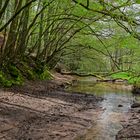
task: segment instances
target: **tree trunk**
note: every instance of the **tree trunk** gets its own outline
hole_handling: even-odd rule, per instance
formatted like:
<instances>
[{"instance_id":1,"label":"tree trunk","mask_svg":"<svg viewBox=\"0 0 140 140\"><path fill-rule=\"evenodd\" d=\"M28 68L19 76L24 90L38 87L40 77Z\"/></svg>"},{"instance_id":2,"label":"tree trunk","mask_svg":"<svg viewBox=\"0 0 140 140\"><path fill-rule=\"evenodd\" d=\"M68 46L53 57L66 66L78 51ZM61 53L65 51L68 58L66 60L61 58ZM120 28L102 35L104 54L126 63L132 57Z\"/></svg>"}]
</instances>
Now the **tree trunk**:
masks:
<instances>
[{"instance_id":1,"label":"tree trunk","mask_svg":"<svg viewBox=\"0 0 140 140\"><path fill-rule=\"evenodd\" d=\"M17 35L18 37L17 29L18 29L20 25L18 25L19 19L21 17L17 16L12 22L10 26L10 27L7 40L6 43L4 51L4 59L6 59L6 61L9 60L14 56L16 45ZM15 13L21 8L22 4L22 0L15 0ZM8 58L5 57L9 56L8 57Z\"/></svg>"}]
</instances>

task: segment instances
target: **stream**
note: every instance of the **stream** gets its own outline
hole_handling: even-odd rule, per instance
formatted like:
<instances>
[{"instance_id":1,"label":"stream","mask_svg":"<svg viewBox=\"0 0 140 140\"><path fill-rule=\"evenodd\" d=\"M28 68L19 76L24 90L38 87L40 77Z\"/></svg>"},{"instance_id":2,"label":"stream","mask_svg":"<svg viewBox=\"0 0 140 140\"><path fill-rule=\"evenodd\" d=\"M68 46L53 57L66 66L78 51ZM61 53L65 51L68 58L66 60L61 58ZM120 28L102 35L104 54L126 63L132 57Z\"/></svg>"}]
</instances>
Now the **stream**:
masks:
<instances>
[{"instance_id":1,"label":"stream","mask_svg":"<svg viewBox=\"0 0 140 140\"><path fill-rule=\"evenodd\" d=\"M73 84L74 85L67 90L77 92L83 92L89 94L93 94L97 96L103 97L105 99L98 105L102 107L104 111L103 112L100 116L98 116L96 123L93 127L89 129L85 135L80 136L75 140L115 140L116 134L117 136L118 131L122 129L122 127L121 122L122 124L124 120L127 121L129 114L128 116L128 112L132 103L136 100L136 97L133 96L131 92L131 86L123 84L101 83L97 83L93 78L89 77L85 78L80 78L77 82Z\"/></svg>"}]
</instances>

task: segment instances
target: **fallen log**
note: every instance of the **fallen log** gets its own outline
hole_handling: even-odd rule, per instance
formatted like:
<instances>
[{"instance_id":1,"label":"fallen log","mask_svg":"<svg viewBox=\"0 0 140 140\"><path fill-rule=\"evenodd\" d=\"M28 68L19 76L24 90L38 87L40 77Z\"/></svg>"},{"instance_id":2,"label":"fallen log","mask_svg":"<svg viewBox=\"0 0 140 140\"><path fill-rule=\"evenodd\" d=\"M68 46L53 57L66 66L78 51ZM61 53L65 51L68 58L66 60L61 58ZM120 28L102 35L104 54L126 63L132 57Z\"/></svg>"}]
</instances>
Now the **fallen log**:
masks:
<instances>
[{"instance_id":1,"label":"fallen log","mask_svg":"<svg viewBox=\"0 0 140 140\"><path fill-rule=\"evenodd\" d=\"M73 72L62 72L61 70L60 74L65 75L77 76L81 77L85 77L92 76L102 80L103 80L105 79L101 76L94 74L84 74Z\"/></svg>"},{"instance_id":2,"label":"fallen log","mask_svg":"<svg viewBox=\"0 0 140 140\"><path fill-rule=\"evenodd\" d=\"M105 82L118 83L127 82L127 80L119 79L104 79L102 80L98 79L97 82Z\"/></svg>"}]
</instances>

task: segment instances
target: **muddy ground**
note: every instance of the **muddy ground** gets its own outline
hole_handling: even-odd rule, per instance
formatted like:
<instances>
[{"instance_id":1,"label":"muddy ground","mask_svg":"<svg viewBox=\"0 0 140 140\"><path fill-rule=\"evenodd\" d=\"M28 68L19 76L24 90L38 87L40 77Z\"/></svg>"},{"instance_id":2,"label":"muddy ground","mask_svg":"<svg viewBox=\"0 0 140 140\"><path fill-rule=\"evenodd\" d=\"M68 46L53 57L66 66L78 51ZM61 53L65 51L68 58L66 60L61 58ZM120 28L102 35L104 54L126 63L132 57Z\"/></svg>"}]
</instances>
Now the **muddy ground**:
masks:
<instances>
[{"instance_id":1,"label":"muddy ground","mask_svg":"<svg viewBox=\"0 0 140 140\"><path fill-rule=\"evenodd\" d=\"M130 115L129 120L125 121L122 123L123 127L124 128L120 131L119 132L116 138L116 140L140 140L140 105L139 107L131 108L129 114Z\"/></svg>"},{"instance_id":2,"label":"muddy ground","mask_svg":"<svg viewBox=\"0 0 140 140\"><path fill-rule=\"evenodd\" d=\"M87 129L94 125L95 121L97 117L101 112L101 108L98 107L98 103L103 99L94 97L96 96L77 93L68 93L62 90L65 83L70 82L66 80L67 78L63 77L66 81L65 82L58 76L57 82L53 81L35 82L26 82L25 86L19 87L14 87L11 89L1 89L0 92L0 140L73 140L79 135L86 133Z\"/></svg>"},{"instance_id":3,"label":"muddy ground","mask_svg":"<svg viewBox=\"0 0 140 140\"><path fill-rule=\"evenodd\" d=\"M71 83L74 78L70 76L66 76L58 74L55 74L55 79L50 81L27 81L25 85L20 87L16 86L9 89L0 89L0 140L73 140L80 136L85 134L88 130L96 124L97 119L102 112L103 114L103 110L99 107L99 103L104 99L98 98L93 95L89 95L78 93L69 93L64 91L64 87ZM140 140L140 107L130 109L130 119L123 122L123 128L118 134L116 140Z\"/></svg>"}]
</instances>

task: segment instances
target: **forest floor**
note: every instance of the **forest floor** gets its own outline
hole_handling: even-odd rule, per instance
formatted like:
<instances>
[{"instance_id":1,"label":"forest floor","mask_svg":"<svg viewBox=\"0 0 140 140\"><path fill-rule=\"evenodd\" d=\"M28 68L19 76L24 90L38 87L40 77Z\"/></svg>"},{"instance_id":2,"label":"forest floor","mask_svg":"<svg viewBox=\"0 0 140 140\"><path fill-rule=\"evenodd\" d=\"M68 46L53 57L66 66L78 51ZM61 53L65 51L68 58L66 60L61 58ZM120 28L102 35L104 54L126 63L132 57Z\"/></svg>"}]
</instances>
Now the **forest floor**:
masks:
<instances>
[{"instance_id":1,"label":"forest floor","mask_svg":"<svg viewBox=\"0 0 140 140\"><path fill-rule=\"evenodd\" d=\"M73 78L69 76L63 76L58 74L55 76L55 80L49 81L42 81L44 82L38 81L26 82L25 86L17 87L17 86L10 89L1 89L0 92L0 140L72 140L79 135L83 134L92 126L93 126L96 121L97 117L103 110L98 106L98 102L100 102L103 98L98 98L93 95L89 95L77 93L69 93L62 90L63 86L67 83L72 82Z\"/></svg>"}]
</instances>

